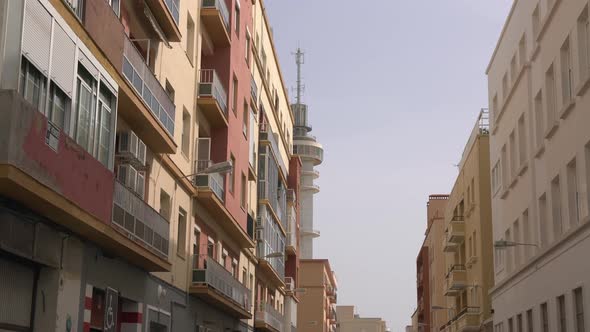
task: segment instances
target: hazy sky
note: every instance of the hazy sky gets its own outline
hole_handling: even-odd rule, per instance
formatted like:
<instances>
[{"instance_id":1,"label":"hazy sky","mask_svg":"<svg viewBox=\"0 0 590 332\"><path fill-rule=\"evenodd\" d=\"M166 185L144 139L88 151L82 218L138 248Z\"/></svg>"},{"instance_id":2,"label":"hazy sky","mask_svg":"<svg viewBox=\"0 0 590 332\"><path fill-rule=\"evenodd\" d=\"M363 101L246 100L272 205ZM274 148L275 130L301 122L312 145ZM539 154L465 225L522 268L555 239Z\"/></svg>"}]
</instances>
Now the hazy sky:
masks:
<instances>
[{"instance_id":1,"label":"hazy sky","mask_svg":"<svg viewBox=\"0 0 590 332\"><path fill-rule=\"evenodd\" d=\"M287 86L294 87L296 72L292 53L299 44L306 52L306 63L303 69L306 88L304 100L309 106L314 133L325 147L325 161L319 168L321 192L315 196L315 226L323 235L315 241L315 258L329 258L339 280L338 304L355 304L360 315L384 317L392 331L400 331L408 323L416 305L415 259L425 231L427 196L432 193L449 193L457 173L456 167L479 110L488 104L485 70L512 2L507 0L266 0L266 5L274 31L275 41Z\"/></svg>"}]
</instances>

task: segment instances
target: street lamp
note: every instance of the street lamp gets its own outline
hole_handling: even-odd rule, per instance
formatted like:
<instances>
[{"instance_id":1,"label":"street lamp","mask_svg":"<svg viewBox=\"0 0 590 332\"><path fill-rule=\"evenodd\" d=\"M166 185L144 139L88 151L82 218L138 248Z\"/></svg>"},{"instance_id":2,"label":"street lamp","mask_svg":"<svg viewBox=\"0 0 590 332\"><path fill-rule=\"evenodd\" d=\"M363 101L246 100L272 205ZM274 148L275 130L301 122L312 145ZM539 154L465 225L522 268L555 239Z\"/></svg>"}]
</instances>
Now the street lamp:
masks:
<instances>
[{"instance_id":1,"label":"street lamp","mask_svg":"<svg viewBox=\"0 0 590 332\"><path fill-rule=\"evenodd\" d=\"M186 178L195 176L199 175L212 174L225 174L231 172L233 169L233 165L231 161L225 161L223 162L217 163L210 166L202 170L195 173L184 176L181 178Z\"/></svg>"},{"instance_id":2,"label":"street lamp","mask_svg":"<svg viewBox=\"0 0 590 332\"><path fill-rule=\"evenodd\" d=\"M521 246L533 246L538 248L538 244L526 243L522 243L504 240L499 240L494 242L494 248L498 250L501 250L506 249L510 247Z\"/></svg>"},{"instance_id":3,"label":"street lamp","mask_svg":"<svg viewBox=\"0 0 590 332\"><path fill-rule=\"evenodd\" d=\"M280 258L284 257L285 254L282 252L275 252L273 253L268 254L264 256L262 257L264 258Z\"/></svg>"}]
</instances>

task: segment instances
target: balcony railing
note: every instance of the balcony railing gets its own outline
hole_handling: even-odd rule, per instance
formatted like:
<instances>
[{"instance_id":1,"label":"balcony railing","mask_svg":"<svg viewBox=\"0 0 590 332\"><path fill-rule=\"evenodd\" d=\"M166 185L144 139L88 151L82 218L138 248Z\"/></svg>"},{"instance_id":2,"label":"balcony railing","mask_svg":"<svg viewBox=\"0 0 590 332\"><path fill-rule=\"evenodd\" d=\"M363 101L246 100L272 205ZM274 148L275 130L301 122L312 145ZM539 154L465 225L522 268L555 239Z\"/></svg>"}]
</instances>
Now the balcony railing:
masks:
<instances>
[{"instance_id":1,"label":"balcony railing","mask_svg":"<svg viewBox=\"0 0 590 332\"><path fill-rule=\"evenodd\" d=\"M217 9L220 13L227 31L230 31L229 20L229 12L225 2L225 0L203 0L202 3L202 8L212 8Z\"/></svg>"},{"instance_id":2,"label":"balcony railing","mask_svg":"<svg viewBox=\"0 0 590 332\"><path fill-rule=\"evenodd\" d=\"M320 147L315 146L306 144L301 144L295 143L293 146L293 154L315 159L321 162L323 159L323 149Z\"/></svg>"},{"instance_id":3,"label":"balcony railing","mask_svg":"<svg viewBox=\"0 0 590 332\"><path fill-rule=\"evenodd\" d=\"M174 129L175 107L171 99L144 60L144 58L127 36L125 36L124 44L123 73L125 77L133 87L142 99L146 105L172 137L174 136Z\"/></svg>"},{"instance_id":4,"label":"balcony railing","mask_svg":"<svg viewBox=\"0 0 590 332\"><path fill-rule=\"evenodd\" d=\"M113 218L113 222L127 231L129 236L131 236L145 244L150 249L163 257L168 257L169 237L169 222L135 193L116 180L115 182L114 193Z\"/></svg>"},{"instance_id":5,"label":"balcony railing","mask_svg":"<svg viewBox=\"0 0 590 332\"><path fill-rule=\"evenodd\" d=\"M457 331L465 331L472 330L475 328L479 328L481 324L479 319L480 311L480 307L466 307L462 310L461 310L454 320L456 327L455 325Z\"/></svg>"},{"instance_id":6,"label":"balcony railing","mask_svg":"<svg viewBox=\"0 0 590 332\"><path fill-rule=\"evenodd\" d=\"M199 259L200 255L192 255L193 263L192 284L205 284L210 287L213 288L227 298L240 306L244 309L249 310L250 308L250 291L235 278L232 275L229 271L213 259L214 258L208 257Z\"/></svg>"},{"instance_id":7,"label":"balcony railing","mask_svg":"<svg viewBox=\"0 0 590 332\"><path fill-rule=\"evenodd\" d=\"M253 101L255 101L257 100L258 88L255 81L254 76L251 76L251 96Z\"/></svg>"},{"instance_id":8,"label":"balcony railing","mask_svg":"<svg viewBox=\"0 0 590 332\"><path fill-rule=\"evenodd\" d=\"M287 247L290 247L297 251L297 231L296 216L296 212L294 208L290 207L288 210L287 215Z\"/></svg>"},{"instance_id":9,"label":"balcony railing","mask_svg":"<svg viewBox=\"0 0 590 332\"><path fill-rule=\"evenodd\" d=\"M463 216L453 216L448 226L448 242L450 243L459 244L463 242L465 233L465 224Z\"/></svg>"},{"instance_id":10,"label":"balcony railing","mask_svg":"<svg viewBox=\"0 0 590 332\"><path fill-rule=\"evenodd\" d=\"M179 0L165 0L166 7L167 7L171 14L174 20L177 25L179 24L179 3L178 5Z\"/></svg>"},{"instance_id":11,"label":"balcony railing","mask_svg":"<svg viewBox=\"0 0 590 332\"><path fill-rule=\"evenodd\" d=\"M263 323L268 325L272 327L278 331L283 331L283 326L284 316L277 310L271 305L267 303L260 303L256 308L255 320Z\"/></svg>"},{"instance_id":12,"label":"balcony railing","mask_svg":"<svg viewBox=\"0 0 590 332\"><path fill-rule=\"evenodd\" d=\"M199 97L211 97L215 99L218 103L225 117L227 117L228 112L227 105L227 93L214 69L199 69L199 82L198 93Z\"/></svg>"},{"instance_id":13,"label":"balcony railing","mask_svg":"<svg viewBox=\"0 0 590 332\"><path fill-rule=\"evenodd\" d=\"M449 295L453 295L457 291L462 289L466 287L466 269L464 265L460 264L452 265L446 277L446 290Z\"/></svg>"},{"instance_id":14,"label":"balcony railing","mask_svg":"<svg viewBox=\"0 0 590 332\"><path fill-rule=\"evenodd\" d=\"M267 261L274 270L280 279L284 281L285 273L285 261L283 257L267 257L271 254L280 251L273 248L268 241L271 239L264 239L260 241L259 240L256 246L257 250L257 255L259 259L263 259ZM284 239L281 240L284 241Z\"/></svg>"},{"instance_id":15,"label":"balcony railing","mask_svg":"<svg viewBox=\"0 0 590 332\"><path fill-rule=\"evenodd\" d=\"M194 172L195 174L203 171L208 168L212 165L212 161L210 160L197 160L196 162L195 160Z\"/></svg>"},{"instance_id":16,"label":"balcony railing","mask_svg":"<svg viewBox=\"0 0 590 332\"><path fill-rule=\"evenodd\" d=\"M210 174L196 175L195 180L195 187L202 187L209 188L222 202L225 200L224 181L224 177L217 173Z\"/></svg>"}]
</instances>

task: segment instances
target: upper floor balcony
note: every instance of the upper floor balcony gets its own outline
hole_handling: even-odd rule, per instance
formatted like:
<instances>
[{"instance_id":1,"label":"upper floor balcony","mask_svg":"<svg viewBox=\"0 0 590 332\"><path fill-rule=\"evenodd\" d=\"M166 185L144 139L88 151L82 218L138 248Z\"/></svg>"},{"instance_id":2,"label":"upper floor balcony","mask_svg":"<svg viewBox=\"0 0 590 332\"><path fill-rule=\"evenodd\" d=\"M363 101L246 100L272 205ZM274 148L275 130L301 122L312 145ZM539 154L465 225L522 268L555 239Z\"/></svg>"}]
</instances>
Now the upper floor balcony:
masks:
<instances>
[{"instance_id":1,"label":"upper floor balcony","mask_svg":"<svg viewBox=\"0 0 590 332\"><path fill-rule=\"evenodd\" d=\"M448 229L446 233L445 231L445 235L443 238L443 252L455 252L459 249L459 245L456 243L450 242L449 240L449 236Z\"/></svg>"},{"instance_id":2,"label":"upper floor balcony","mask_svg":"<svg viewBox=\"0 0 590 332\"><path fill-rule=\"evenodd\" d=\"M287 225L286 248L286 253L294 255L297 253L297 246L298 232L296 218L296 212L293 206L289 206L287 212Z\"/></svg>"},{"instance_id":3,"label":"upper floor balcony","mask_svg":"<svg viewBox=\"0 0 590 332\"><path fill-rule=\"evenodd\" d=\"M201 9L201 16L203 24L207 31L209 36L216 47L226 47L230 45L230 15L225 0L202 0Z\"/></svg>"},{"instance_id":4,"label":"upper floor balcony","mask_svg":"<svg viewBox=\"0 0 590 332\"><path fill-rule=\"evenodd\" d=\"M125 86L121 86L123 93L119 94L119 104L118 111L129 123L134 125L133 129L146 143L152 151L162 153L173 153L177 150L173 140L174 134L175 105L166 91L149 67L141 53L129 38L125 36L124 43L122 70L123 75L129 84L129 88ZM152 116L142 113L143 109L150 110Z\"/></svg>"},{"instance_id":5,"label":"upper floor balcony","mask_svg":"<svg viewBox=\"0 0 590 332\"><path fill-rule=\"evenodd\" d=\"M253 75L251 75L251 91L250 89L251 95L251 101L252 101L251 105L254 105L252 106L257 107L258 89L258 87L256 83Z\"/></svg>"},{"instance_id":6,"label":"upper floor balcony","mask_svg":"<svg viewBox=\"0 0 590 332\"><path fill-rule=\"evenodd\" d=\"M244 248L254 248L254 242L247 232L235 219L229 212L225 205L225 182L226 176L218 173L204 174L197 174L212 165L212 160L199 160L194 163L193 173L196 174L194 180L194 185L197 189L197 201L204 206L220 226L227 232L229 236L236 240Z\"/></svg>"},{"instance_id":7,"label":"upper floor balcony","mask_svg":"<svg viewBox=\"0 0 590 332\"><path fill-rule=\"evenodd\" d=\"M258 265L261 271L271 278L270 279L276 287L285 287L285 261L284 254L280 251L275 251L275 249L270 246L269 242L262 240L258 240L256 254L259 260L259 264Z\"/></svg>"},{"instance_id":8,"label":"upper floor balcony","mask_svg":"<svg viewBox=\"0 0 590 332\"><path fill-rule=\"evenodd\" d=\"M479 307L466 307L458 313L454 320L455 322L455 327L454 331L459 332L471 332L480 331L481 325L480 316L480 312L481 312Z\"/></svg>"},{"instance_id":9,"label":"upper floor balcony","mask_svg":"<svg viewBox=\"0 0 590 332\"><path fill-rule=\"evenodd\" d=\"M277 310L271 305L268 303L261 303L256 306L255 318L254 323L256 329L261 331L276 332L283 332L283 327L284 315Z\"/></svg>"},{"instance_id":10,"label":"upper floor balcony","mask_svg":"<svg viewBox=\"0 0 590 332\"><path fill-rule=\"evenodd\" d=\"M168 254L168 233L167 222L163 222L144 201L138 202L131 197L121 193L112 170L89 153L63 130L48 120L46 116L14 90L2 90L0 94L0 104L2 108L0 115L0 161L0 194L23 204L35 212L48 218L60 226L85 239L94 243L105 251L149 271L170 271L171 265L167 258ZM128 213L124 213L124 231L113 220L121 221L118 206ZM147 228L153 230L151 237L145 234ZM126 229L133 229L132 234ZM141 225L135 221L141 220Z\"/></svg>"},{"instance_id":11,"label":"upper floor balcony","mask_svg":"<svg viewBox=\"0 0 590 332\"><path fill-rule=\"evenodd\" d=\"M320 192L320 188L319 185L312 183L304 183L306 184L302 184L301 189L305 191L310 191L314 194L315 194Z\"/></svg>"},{"instance_id":12,"label":"upper floor balcony","mask_svg":"<svg viewBox=\"0 0 590 332\"><path fill-rule=\"evenodd\" d=\"M198 84L198 91L197 104L207 119L212 128L225 127L228 125L227 93L214 69L200 69L198 75L199 79Z\"/></svg>"},{"instance_id":13,"label":"upper floor balcony","mask_svg":"<svg viewBox=\"0 0 590 332\"><path fill-rule=\"evenodd\" d=\"M462 290L467 286L467 271L464 265L460 264L452 265L446 277L446 281L445 296L456 296Z\"/></svg>"},{"instance_id":14,"label":"upper floor balcony","mask_svg":"<svg viewBox=\"0 0 590 332\"><path fill-rule=\"evenodd\" d=\"M448 240L449 243L460 244L464 241L465 233L465 224L463 216L453 216L447 228Z\"/></svg>"},{"instance_id":15,"label":"upper floor balcony","mask_svg":"<svg viewBox=\"0 0 590 332\"><path fill-rule=\"evenodd\" d=\"M205 301L223 309L224 311L237 318L244 319L251 319L252 315L250 312L250 290L237 280L230 272L211 257L203 257L196 255L192 257L193 267L191 284L189 289L190 293L201 298Z\"/></svg>"},{"instance_id":16,"label":"upper floor balcony","mask_svg":"<svg viewBox=\"0 0 590 332\"><path fill-rule=\"evenodd\" d=\"M157 21L167 39L172 42L181 42L181 33L179 29L179 23L180 17L179 13L180 3L179 5L180 0L145 0L151 10L151 14Z\"/></svg>"},{"instance_id":17,"label":"upper floor balcony","mask_svg":"<svg viewBox=\"0 0 590 332\"><path fill-rule=\"evenodd\" d=\"M318 143L313 140L303 140L295 138L293 145L293 154L300 156L304 160L311 160L314 165L318 165L322 163L323 159L323 147Z\"/></svg>"}]
</instances>

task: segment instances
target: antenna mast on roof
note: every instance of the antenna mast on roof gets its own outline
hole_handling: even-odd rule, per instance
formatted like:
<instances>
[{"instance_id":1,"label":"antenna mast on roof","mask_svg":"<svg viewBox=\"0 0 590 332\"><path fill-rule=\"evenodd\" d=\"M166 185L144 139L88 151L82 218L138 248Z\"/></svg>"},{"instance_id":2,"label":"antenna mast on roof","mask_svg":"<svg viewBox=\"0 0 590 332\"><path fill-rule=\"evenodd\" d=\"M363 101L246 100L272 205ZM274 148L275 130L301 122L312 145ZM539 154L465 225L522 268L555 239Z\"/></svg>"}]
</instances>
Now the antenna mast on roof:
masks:
<instances>
[{"instance_id":1,"label":"antenna mast on roof","mask_svg":"<svg viewBox=\"0 0 590 332\"><path fill-rule=\"evenodd\" d=\"M301 98L303 93L304 87L302 83L301 71L301 67L304 63L304 52L299 48L297 48L297 52L295 54L296 58L297 70L297 85L296 104L301 104Z\"/></svg>"}]
</instances>

